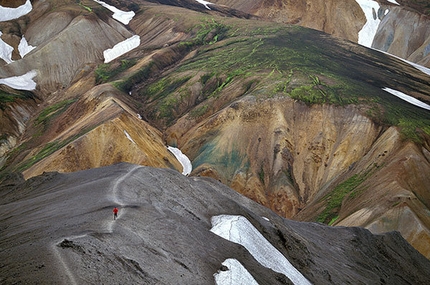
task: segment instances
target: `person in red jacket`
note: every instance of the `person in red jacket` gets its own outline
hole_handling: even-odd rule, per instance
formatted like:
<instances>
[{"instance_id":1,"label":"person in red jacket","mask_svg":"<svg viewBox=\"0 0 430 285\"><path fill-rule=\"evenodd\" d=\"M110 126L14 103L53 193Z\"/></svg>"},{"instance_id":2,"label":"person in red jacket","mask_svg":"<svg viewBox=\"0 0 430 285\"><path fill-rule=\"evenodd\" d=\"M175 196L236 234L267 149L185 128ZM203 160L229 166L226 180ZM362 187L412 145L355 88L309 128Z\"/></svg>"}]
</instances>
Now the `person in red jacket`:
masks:
<instances>
[{"instance_id":1,"label":"person in red jacket","mask_svg":"<svg viewBox=\"0 0 430 285\"><path fill-rule=\"evenodd\" d=\"M116 207L114 207L113 211L114 217L114 221L117 217L118 213L118 208Z\"/></svg>"}]
</instances>

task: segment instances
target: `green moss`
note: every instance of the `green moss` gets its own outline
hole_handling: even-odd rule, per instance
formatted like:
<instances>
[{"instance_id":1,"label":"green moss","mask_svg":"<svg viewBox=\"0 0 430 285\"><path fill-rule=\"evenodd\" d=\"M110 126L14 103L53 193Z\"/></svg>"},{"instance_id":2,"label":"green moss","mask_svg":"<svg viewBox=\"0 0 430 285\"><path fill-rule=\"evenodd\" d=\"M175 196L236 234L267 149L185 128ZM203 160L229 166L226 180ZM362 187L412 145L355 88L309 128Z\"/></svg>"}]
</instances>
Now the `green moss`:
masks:
<instances>
[{"instance_id":1,"label":"green moss","mask_svg":"<svg viewBox=\"0 0 430 285\"><path fill-rule=\"evenodd\" d=\"M29 159L20 163L15 171L17 171L21 172L29 168L35 164L36 163L47 157L56 151L62 148L68 144L84 134L85 133L89 131L87 130L83 130L83 131L76 135L68 138L65 140L61 141L57 140L52 142L47 143L36 155Z\"/></svg>"},{"instance_id":2,"label":"green moss","mask_svg":"<svg viewBox=\"0 0 430 285\"><path fill-rule=\"evenodd\" d=\"M320 215L316 219L317 222L332 224L337 220L339 211L340 211L343 200L348 194L352 198L361 190L359 186L370 176L370 170L362 174L356 174L352 176L338 185L327 195L323 198L326 202L326 207Z\"/></svg>"},{"instance_id":3,"label":"green moss","mask_svg":"<svg viewBox=\"0 0 430 285\"><path fill-rule=\"evenodd\" d=\"M194 48L198 46L209 44L213 44L225 38L229 29L229 27L212 19L206 19L204 22L196 26L192 29L195 33L194 37L190 40L185 42L181 42L179 46L189 48Z\"/></svg>"},{"instance_id":4,"label":"green moss","mask_svg":"<svg viewBox=\"0 0 430 285\"><path fill-rule=\"evenodd\" d=\"M208 105L202 105L204 106L197 107L190 111L190 113L189 113L191 118L198 118L204 115L207 111L209 107Z\"/></svg>"},{"instance_id":5,"label":"green moss","mask_svg":"<svg viewBox=\"0 0 430 285\"><path fill-rule=\"evenodd\" d=\"M7 104L13 102L14 102L18 99L30 99L34 97L33 93L32 93L29 91L20 91L14 90L13 93L9 93L2 90L0 90L0 108L1 110L5 110Z\"/></svg>"},{"instance_id":6,"label":"green moss","mask_svg":"<svg viewBox=\"0 0 430 285\"><path fill-rule=\"evenodd\" d=\"M76 101L76 99L68 99L70 100L65 100L52 105L44 109L35 120L35 124L36 126L41 125L46 126L51 118L55 115L58 115L65 111L72 103Z\"/></svg>"},{"instance_id":7,"label":"green moss","mask_svg":"<svg viewBox=\"0 0 430 285\"><path fill-rule=\"evenodd\" d=\"M137 61L134 59L122 59L119 64L115 62L116 63L108 63L100 64L95 71L96 75L96 83L98 84L107 82L111 81L114 77L131 67L135 65Z\"/></svg>"},{"instance_id":8,"label":"green moss","mask_svg":"<svg viewBox=\"0 0 430 285\"><path fill-rule=\"evenodd\" d=\"M260 170L258 174L259 178L263 185L264 185L265 181L265 175L263 165L261 165Z\"/></svg>"},{"instance_id":9,"label":"green moss","mask_svg":"<svg viewBox=\"0 0 430 285\"><path fill-rule=\"evenodd\" d=\"M123 78L120 80L113 82L114 87L115 87L119 90L127 93L131 91L132 87L145 80L149 78L153 72L153 68L155 67L155 63L154 62L150 62L149 64L139 69L137 72L126 78Z\"/></svg>"}]
</instances>

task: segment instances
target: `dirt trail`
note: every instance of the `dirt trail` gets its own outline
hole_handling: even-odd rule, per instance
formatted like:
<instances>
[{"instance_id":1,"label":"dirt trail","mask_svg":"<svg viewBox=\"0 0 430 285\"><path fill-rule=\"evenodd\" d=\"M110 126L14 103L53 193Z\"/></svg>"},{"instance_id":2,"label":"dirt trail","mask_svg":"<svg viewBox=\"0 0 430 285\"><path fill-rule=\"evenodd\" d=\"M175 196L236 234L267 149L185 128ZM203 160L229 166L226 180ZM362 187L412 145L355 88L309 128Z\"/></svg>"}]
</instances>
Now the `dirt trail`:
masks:
<instances>
[{"instance_id":1,"label":"dirt trail","mask_svg":"<svg viewBox=\"0 0 430 285\"><path fill-rule=\"evenodd\" d=\"M84 234L80 235L76 235L63 237L57 240L50 245L55 257L59 260L59 264L67 275L68 279L64 284L79 285L72 271L67 263L67 259L63 257L60 251L58 246L62 241L66 240L71 241L88 236L88 234ZM107 195L110 201L111 200L119 209L117 220L126 210L124 206L127 205L122 201L118 195L118 190L122 182L126 180L133 172L142 166L136 165L132 168L129 171L117 179L112 182ZM112 215L108 215L102 222L101 232L108 233L113 233L113 227L116 221L112 217Z\"/></svg>"}]
</instances>

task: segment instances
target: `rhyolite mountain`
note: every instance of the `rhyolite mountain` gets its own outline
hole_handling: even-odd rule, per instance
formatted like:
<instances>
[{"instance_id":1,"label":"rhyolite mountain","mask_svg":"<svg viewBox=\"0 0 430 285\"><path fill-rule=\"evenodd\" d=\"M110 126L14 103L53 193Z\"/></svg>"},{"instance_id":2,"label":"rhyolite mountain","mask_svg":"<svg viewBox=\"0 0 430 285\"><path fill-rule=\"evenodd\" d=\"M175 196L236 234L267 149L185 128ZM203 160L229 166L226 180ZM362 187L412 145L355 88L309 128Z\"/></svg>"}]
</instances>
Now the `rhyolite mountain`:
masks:
<instances>
[{"instance_id":1,"label":"rhyolite mountain","mask_svg":"<svg viewBox=\"0 0 430 285\"><path fill-rule=\"evenodd\" d=\"M1 39L14 48L11 63L1 61L0 78L10 78L35 70L36 90L19 90L0 84L0 161L2 182L19 173L29 181L46 172L75 172L123 162L181 171L182 167L165 145L178 146L194 164L190 177L207 176L213 178L284 217L300 221L319 222L337 226L356 226L366 228L376 235L397 230L417 251L430 258L430 129L430 111L405 101L384 90L388 88L399 91L425 103L430 104L430 76L401 59L376 50L380 49L428 67L428 29L420 28L413 33L405 32L406 27L427 27L427 14L418 3L382 4L391 6L388 14L376 13L391 29L379 27L372 49L356 44L357 34L366 21L357 2L308 1L307 8L324 4L326 13L310 12L291 2L249 2L214 2L207 7L195 1L104 1L124 11L134 11L135 15L127 26L112 18L112 12L94 1L46 1L32 1L32 11L20 18L0 23ZM135 35L140 36L140 45L109 63L104 63L104 51ZM15 189L6 182L2 184L2 205L17 206L27 194L13 194L14 190L38 193L37 187L20 186ZM16 51L23 36L34 49L23 57ZM342 15L348 24L335 25L336 31L322 28ZM267 8L280 13L292 13L287 20L270 16ZM1 6L17 7L27 1L0 1ZM11 219L9 230L22 222ZM309 224L324 231L340 230ZM12 203L6 197L17 197ZM404 16L396 18L393 11ZM397 25L396 19L404 21Z\"/></svg>"}]
</instances>

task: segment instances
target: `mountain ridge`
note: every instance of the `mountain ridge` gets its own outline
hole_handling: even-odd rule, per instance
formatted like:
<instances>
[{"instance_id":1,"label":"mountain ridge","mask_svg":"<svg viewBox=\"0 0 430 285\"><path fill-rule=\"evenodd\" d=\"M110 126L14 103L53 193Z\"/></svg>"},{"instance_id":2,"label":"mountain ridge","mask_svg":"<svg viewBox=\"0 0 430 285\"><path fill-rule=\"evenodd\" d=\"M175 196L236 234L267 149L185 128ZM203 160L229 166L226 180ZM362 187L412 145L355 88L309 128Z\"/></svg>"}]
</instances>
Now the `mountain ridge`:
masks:
<instances>
[{"instance_id":1,"label":"mountain ridge","mask_svg":"<svg viewBox=\"0 0 430 285\"><path fill-rule=\"evenodd\" d=\"M418 99L424 104L430 104L429 75L398 58L313 29L270 21L238 6L210 10L195 1L170 1L173 6L143 1L105 1L125 10L132 6L136 14L128 26L111 19L112 13L94 1L50 1L33 1L33 10L22 18L0 24L6 40L13 37L16 45L23 36L36 48L20 59L15 51L13 63L0 65L0 77L20 75L35 68L37 87L32 91L16 91L4 85L0 86L1 147L1 181L11 172L21 172L28 181L48 171L72 172L126 162L182 171L181 165L167 149L168 145L178 147L191 158L194 169L190 176L209 176L268 207L284 217L341 226L360 226L377 233L396 230L424 256L429 257L430 222L428 217L430 180L429 112L383 90L387 87ZM105 64L102 52L133 35L141 38L140 46ZM355 15L350 34L356 36L363 17ZM394 33L403 33L396 25ZM41 27L49 27L44 34ZM354 11L359 11L355 2Z\"/></svg>"}]
</instances>

